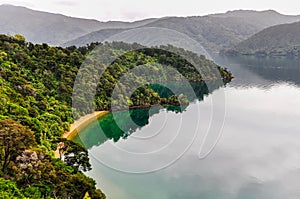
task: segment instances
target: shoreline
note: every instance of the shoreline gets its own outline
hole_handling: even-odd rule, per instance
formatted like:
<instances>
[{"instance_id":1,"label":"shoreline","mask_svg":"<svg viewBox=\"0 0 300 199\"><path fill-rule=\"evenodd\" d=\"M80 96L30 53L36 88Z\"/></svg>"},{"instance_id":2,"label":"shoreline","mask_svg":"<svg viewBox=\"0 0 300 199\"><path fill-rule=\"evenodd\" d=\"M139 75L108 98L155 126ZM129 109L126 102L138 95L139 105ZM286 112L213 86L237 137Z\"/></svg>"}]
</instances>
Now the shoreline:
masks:
<instances>
[{"instance_id":1,"label":"shoreline","mask_svg":"<svg viewBox=\"0 0 300 199\"><path fill-rule=\"evenodd\" d=\"M64 133L61 137L63 138L70 139L68 140L75 138L78 132L79 131L83 129L87 126L92 122L96 120L102 116L110 112L108 111L96 111L94 112L81 117L73 123L70 126L70 130Z\"/></svg>"},{"instance_id":2,"label":"shoreline","mask_svg":"<svg viewBox=\"0 0 300 199\"><path fill-rule=\"evenodd\" d=\"M96 111L94 112L81 117L77 120L76 120L71 124L70 125L70 130L65 132L61 137L62 138L64 138L70 140L74 139L77 135L79 131L83 129L87 126L92 122L105 115L110 112L108 111ZM59 151L58 149L54 151L54 157L56 158L60 158Z\"/></svg>"},{"instance_id":3,"label":"shoreline","mask_svg":"<svg viewBox=\"0 0 300 199\"><path fill-rule=\"evenodd\" d=\"M87 126L92 122L96 120L101 117L110 112L111 111L96 111L94 112L81 117L77 120L76 120L71 124L70 125L70 130L65 132L61 137L69 140L73 140L78 134L78 132L85 128ZM230 80L234 78L233 76L232 76L228 78L216 79L197 80L193 79L188 81L196 82L197 81L203 81L226 80ZM154 105L140 105L142 106L137 106L129 107L129 110L141 108L148 108ZM54 157L56 158L60 158L58 148L55 152L54 150ZM123 110L122 108L117 111L127 110L126 108L124 109ZM175 80L174 82L180 82L179 80ZM158 104L153 104L156 105L160 105ZM162 83L164 82L160 82L158 83Z\"/></svg>"}]
</instances>

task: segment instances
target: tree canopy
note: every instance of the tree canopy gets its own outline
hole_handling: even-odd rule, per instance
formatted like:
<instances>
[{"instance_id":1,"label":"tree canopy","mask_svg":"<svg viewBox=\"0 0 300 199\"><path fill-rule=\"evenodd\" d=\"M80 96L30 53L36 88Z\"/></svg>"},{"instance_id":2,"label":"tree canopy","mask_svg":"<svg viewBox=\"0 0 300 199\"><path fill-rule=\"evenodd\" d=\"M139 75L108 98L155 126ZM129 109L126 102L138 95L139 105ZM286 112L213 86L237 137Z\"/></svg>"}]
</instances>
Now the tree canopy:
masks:
<instances>
[{"instance_id":1,"label":"tree canopy","mask_svg":"<svg viewBox=\"0 0 300 199\"><path fill-rule=\"evenodd\" d=\"M71 141L59 140L64 143L62 150L64 154L64 160L55 159L52 152L57 146L59 139L64 132L69 130L70 124L74 122L73 112L76 118L96 110L110 110L112 105L121 109L125 107L148 106L156 104L168 104L175 105L188 103L188 97L182 94L166 96L161 96L159 92L151 87L151 78L158 78L162 81L176 80L180 77L184 77L189 80L197 81L216 78L213 68L217 69L221 79L231 79L231 73L225 69L218 66L204 57L172 46L164 46L159 49L151 48L146 48L137 44L128 44L121 42L103 43L105 44L94 43L78 48L74 46L65 48L50 46L46 44L35 44L27 42L23 36L19 35L12 36L0 35L0 165L1 169L0 176L0 182L6 186L0 188L0 193L5 192L9 197L50 198L83 198L86 192L92 198L105 198L104 194L96 188L94 180L85 176L82 172L90 169L88 154L85 148ZM90 63L87 68L87 79L92 79L104 68L93 55L93 50L97 46L102 46L100 53L102 60L112 55L120 55L115 61L106 67L96 86L96 94L95 101L90 101L83 96L85 90L79 90L79 95L72 99L74 83L80 67L84 62ZM130 70L140 65L151 66L151 72L145 80L138 76L143 75L145 71L137 69L137 74L130 74ZM180 72L180 76L170 73L166 76L161 76L165 69L159 65L168 65ZM126 95L129 91L132 79L141 85L129 97ZM72 100L84 104L83 109L72 110ZM125 74L129 74L126 81L119 83L119 79ZM117 90L117 97L112 99L112 90ZM179 54L187 56L189 60L193 60L193 64L183 58ZM198 67L203 73L198 73L194 66ZM86 88L91 87L91 82L87 81ZM140 50L133 50L140 46Z\"/></svg>"}]
</instances>

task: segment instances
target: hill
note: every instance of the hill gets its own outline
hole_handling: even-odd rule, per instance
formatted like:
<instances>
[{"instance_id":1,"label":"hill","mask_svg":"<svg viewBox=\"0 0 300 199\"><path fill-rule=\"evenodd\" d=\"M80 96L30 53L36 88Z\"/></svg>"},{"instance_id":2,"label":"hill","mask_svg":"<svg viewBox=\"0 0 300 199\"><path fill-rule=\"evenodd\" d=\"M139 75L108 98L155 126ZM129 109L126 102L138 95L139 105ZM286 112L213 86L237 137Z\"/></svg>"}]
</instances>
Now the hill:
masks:
<instances>
[{"instance_id":1,"label":"hill","mask_svg":"<svg viewBox=\"0 0 300 199\"><path fill-rule=\"evenodd\" d=\"M56 14L32 10L24 7L9 5L5 4L0 6L0 34L6 34L10 35L19 34L24 35L28 41L35 43L46 43L50 45L59 45L68 41L97 30L111 28L132 28L147 24L147 23L155 21L155 19L150 19L134 22L122 22L116 21L104 22L100 22L96 20L84 19L65 16L60 14Z\"/></svg>"},{"instance_id":2,"label":"hill","mask_svg":"<svg viewBox=\"0 0 300 199\"><path fill-rule=\"evenodd\" d=\"M200 43L192 39L186 35L182 33L169 29L164 28L148 27L142 27L144 28L126 29L127 30L121 29L107 29L98 31L96 34L89 34L86 36L81 37L77 39L72 42L64 44L64 46L69 46L73 44L73 42L76 43L76 46L83 46L92 41L106 41L110 42L115 41L122 41L128 43L138 43L148 47L155 46L166 45L170 44L196 53L204 55L208 58L210 58L209 54L205 50Z\"/></svg>"},{"instance_id":3,"label":"hill","mask_svg":"<svg viewBox=\"0 0 300 199\"><path fill-rule=\"evenodd\" d=\"M253 55L262 56L300 56L300 22L295 23L279 25L268 28L258 33L246 40L240 43L233 48L224 53L231 54Z\"/></svg>"},{"instance_id":4,"label":"hill","mask_svg":"<svg viewBox=\"0 0 300 199\"><path fill-rule=\"evenodd\" d=\"M68 48L52 47L46 44L35 44L27 42L22 35L10 36L0 35L0 172L0 192L4 198L83 198L86 192L93 199L105 199L105 195L95 188L95 181L81 173L91 169L87 151L84 147L73 142L60 138L63 133L69 129L72 122L79 117L98 110L111 110L113 104L116 108L150 106L154 104L171 105L189 104L187 97L182 94L163 96L150 87L151 77L158 77L161 81L178 80L182 76L190 80L218 79L214 72L218 72L220 80L231 80L231 73L210 61L203 56L198 56L194 53L170 46L165 46L161 49L147 48L137 44L129 44L118 42L100 44L94 43L80 48L72 47ZM147 74L148 79L142 78L135 73L130 74L130 70L136 67L140 76L148 71L138 70L140 64L148 67L153 66L151 75ZM114 55L119 55L117 59L106 68L99 62L98 58L108 58ZM73 90L77 75L84 75L83 90ZM156 63L174 67L182 75L180 76L169 73L163 73L165 69ZM63 155L64 159L56 159L51 151L58 148ZM139 86L129 98L127 95L132 87L132 81L139 83ZM96 98L93 102L85 97L89 94L94 95L96 90ZM172 52L176 52L189 58L195 66L177 54ZM72 103L82 105L72 111ZM115 90L119 91L116 98L111 98ZM123 81L118 81L126 74L130 75ZM85 59L87 63L86 67L80 70ZM97 75L100 71L104 72L100 79ZM87 93L92 86L95 85L95 89ZM201 69L201 75L195 68ZM102 47L93 50L98 45ZM139 50L134 50L137 46Z\"/></svg>"},{"instance_id":5,"label":"hill","mask_svg":"<svg viewBox=\"0 0 300 199\"><path fill-rule=\"evenodd\" d=\"M300 16L293 16L283 15L272 10L264 11L254 11L241 10L237 11L232 11L222 14L218 14L205 16L181 17L170 17L162 18L142 26L138 26L138 30L128 29L111 29L95 31L86 35L70 41L64 44L64 46L69 46L74 45L79 46L96 41L102 42L107 37L109 41L111 37L115 38L119 41L130 42L128 43L137 42L149 46L153 43L157 44L156 40L164 43L168 42L176 46L185 48L185 46L178 46L177 44L185 43L185 38L182 38L182 34L184 34L197 42L207 51L218 52L219 50L233 46L246 39L265 28L275 25L300 21ZM170 39L168 33L159 31L149 33L149 28L153 28L168 29L174 32L176 30L179 34L176 36L172 35ZM189 50L195 49L195 47L187 48Z\"/></svg>"},{"instance_id":6,"label":"hill","mask_svg":"<svg viewBox=\"0 0 300 199\"><path fill-rule=\"evenodd\" d=\"M93 42L101 42L112 37L118 41L122 41L130 43L135 42L148 46L162 44L171 44L178 47L182 47L200 54L207 55L206 51L217 52L222 49L231 47L248 38L258 32L268 27L280 24L289 23L300 21L300 16L293 16L283 15L272 10L262 11L239 10L235 11L230 11L226 13L203 16L181 17L167 17L156 19L149 19L133 22L126 22L116 21L102 22L95 20L70 17L62 15L32 10L24 7L8 5L0 5L0 33L9 35L20 34L25 36L28 41L35 43L45 43L56 46L72 46L70 45L83 46ZM155 31L149 32L149 28L159 28L158 32ZM187 42L186 37L190 37ZM177 35L173 34L178 31ZM165 30L170 29L170 31Z\"/></svg>"},{"instance_id":7,"label":"hill","mask_svg":"<svg viewBox=\"0 0 300 199\"><path fill-rule=\"evenodd\" d=\"M53 157L52 150L56 148L58 139L64 131L68 130L70 125L73 121L72 113L70 105L70 93L72 90L72 84L80 63L84 56L79 52L73 52L67 49L57 48L51 47L46 44L40 45L27 43L23 37L19 35L13 37L0 35L0 154L0 180L1 184L0 188L1 196L5 198L60 198L64 197L73 198L82 198L87 191L92 198L98 198L105 199L105 195L95 188L95 183L92 179L85 176L82 172L90 169L86 150L80 146L70 142L62 141L67 148L63 149L62 151L67 159L62 161ZM67 154L74 152L78 155L75 159ZM65 160L74 161L76 162L71 163ZM79 160L79 156L84 159ZM67 152L72 149L73 152Z\"/></svg>"}]
</instances>

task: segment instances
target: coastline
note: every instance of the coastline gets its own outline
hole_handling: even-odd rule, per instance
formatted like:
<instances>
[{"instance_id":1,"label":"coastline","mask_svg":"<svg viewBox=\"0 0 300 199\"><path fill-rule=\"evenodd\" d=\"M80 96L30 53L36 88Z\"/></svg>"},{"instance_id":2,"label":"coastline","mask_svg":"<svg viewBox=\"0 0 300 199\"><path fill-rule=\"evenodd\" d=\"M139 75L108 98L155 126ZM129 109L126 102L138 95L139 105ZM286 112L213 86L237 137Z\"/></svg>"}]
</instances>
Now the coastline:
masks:
<instances>
[{"instance_id":1,"label":"coastline","mask_svg":"<svg viewBox=\"0 0 300 199\"><path fill-rule=\"evenodd\" d=\"M81 117L73 123L70 126L70 130L64 133L61 137L64 138L69 139L69 140L74 138L75 136L76 138L77 133L81 130L87 126L92 122L96 120L102 116L110 112L108 111L96 111L94 112Z\"/></svg>"},{"instance_id":2,"label":"coastline","mask_svg":"<svg viewBox=\"0 0 300 199\"><path fill-rule=\"evenodd\" d=\"M84 116L83 116L70 125L70 130L65 132L61 137L70 140L74 139L77 136L78 132L87 126L92 122L96 120L102 116L110 112L108 111L96 111L92 113ZM60 158L59 154L59 150L57 149L54 153L55 158Z\"/></svg>"},{"instance_id":3,"label":"coastline","mask_svg":"<svg viewBox=\"0 0 300 199\"><path fill-rule=\"evenodd\" d=\"M110 112L111 111L95 111L95 112L88 114L79 118L78 120L74 121L74 123L70 124L70 130L65 132L61 137L69 140L73 140L78 134L78 132L85 128L87 126L92 122L96 120L106 114ZM200 81L202 82L203 81L226 80L230 80L234 78L232 75L231 77L227 77L219 79L220 78L203 79L201 80L193 79L188 80L192 82ZM139 106L135 106L129 107L129 109L146 108L153 106L151 105L141 105ZM59 158L59 151L58 149L54 151L54 156L55 158ZM121 107L118 111L125 110L127 110L127 108L122 109ZM174 80L174 82L180 82L180 80ZM166 83L164 82L158 82L161 83ZM159 105L157 104L152 104L155 105Z\"/></svg>"}]
</instances>

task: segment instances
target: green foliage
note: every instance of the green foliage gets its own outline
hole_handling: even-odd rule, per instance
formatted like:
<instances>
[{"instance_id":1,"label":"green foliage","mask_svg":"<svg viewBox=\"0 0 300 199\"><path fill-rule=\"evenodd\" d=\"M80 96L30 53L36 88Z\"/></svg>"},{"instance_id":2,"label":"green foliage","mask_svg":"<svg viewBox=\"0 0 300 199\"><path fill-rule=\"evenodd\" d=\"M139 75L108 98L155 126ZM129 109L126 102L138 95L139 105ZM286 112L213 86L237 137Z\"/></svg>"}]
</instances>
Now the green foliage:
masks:
<instances>
[{"instance_id":1,"label":"green foliage","mask_svg":"<svg viewBox=\"0 0 300 199\"><path fill-rule=\"evenodd\" d=\"M64 162L69 166L73 167L75 171L86 171L84 172L91 170L91 166L89 162L88 151L82 146L77 143L74 142L66 139L61 138L56 141L59 150L60 156L63 156Z\"/></svg>"},{"instance_id":2,"label":"green foliage","mask_svg":"<svg viewBox=\"0 0 300 199\"><path fill-rule=\"evenodd\" d=\"M92 190L87 193L89 193L89 197L92 199L106 199L106 197L104 193L102 192L100 191L102 190L97 189L96 190Z\"/></svg>"},{"instance_id":3,"label":"green foliage","mask_svg":"<svg viewBox=\"0 0 300 199\"><path fill-rule=\"evenodd\" d=\"M20 191L17 186L15 182L7 180L5 180L2 178L0 178L0 199L8 199L6 198L15 199L21 199L25 198L23 194Z\"/></svg>"},{"instance_id":4,"label":"green foliage","mask_svg":"<svg viewBox=\"0 0 300 199\"><path fill-rule=\"evenodd\" d=\"M35 45L30 43L26 43L24 38L19 35L13 37L9 37L4 35L0 35L0 98L0 115L9 117L19 121L23 124L30 127L36 133L36 140L39 144L47 142L54 137L60 136L69 128L69 124L73 122L72 112L70 107L71 103L72 85L75 79L80 64L84 57L80 52L61 48L51 47L45 44L41 45Z\"/></svg>"},{"instance_id":5,"label":"green foliage","mask_svg":"<svg viewBox=\"0 0 300 199\"><path fill-rule=\"evenodd\" d=\"M17 158L17 156L21 154L25 149L28 149L34 146L35 146L35 140L33 132L27 127L24 126L20 124L20 123L10 119L6 119L4 120L0 120L0 152L1 164L0 164L2 171L4 174L8 174L9 165L13 162L15 162Z\"/></svg>"},{"instance_id":6,"label":"green foliage","mask_svg":"<svg viewBox=\"0 0 300 199\"><path fill-rule=\"evenodd\" d=\"M15 34L17 35L14 35L14 38L19 41L23 43L27 42L26 41L25 37L19 34Z\"/></svg>"},{"instance_id":7,"label":"green foliage","mask_svg":"<svg viewBox=\"0 0 300 199\"><path fill-rule=\"evenodd\" d=\"M220 68L212 62L191 52L169 46L165 46L160 49L144 48L137 44L127 44L120 42L107 43L103 44L95 43L79 48L72 46L67 48L53 47L46 44L34 44L26 42L25 38L20 35L10 36L0 35L0 164L1 170L0 177L8 178L16 182L16 185L5 181L10 187L6 190L2 189L3 195L13 197L20 192L16 197L43 198L82 198L87 194L92 198L105 198L104 194L95 188L95 182L80 172L90 170L89 160L87 150L79 145L67 140L59 140L62 134L70 128L70 124L73 123L73 111L76 117L95 111L94 106L98 110L111 110L111 104L120 109L128 106L132 108L144 106L148 107L155 104L188 104L188 95L166 96L165 101L161 95L150 86L151 79L159 77L161 82L173 80L177 81L182 77L191 80L216 79L215 72L221 73L221 78L230 78L231 74L225 69ZM86 68L88 80L93 80L103 67L97 68L98 61L91 51L98 45L102 45L101 58L106 59L113 55L122 55L106 68L97 86L95 101L89 100L82 96L86 90L80 91L73 100L78 100L84 105L83 109L75 110L71 109L74 82L80 67L84 59L91 64ZM140 65L150 66L152 72L144 79L138 75L146 75L144 71L137 69L137 74L131 74L130 70ZM64 161L52 157L52 150L62 142L61 152L64 156ZM166 70L160 65L166 65L178 71L182 74L169 73L161 77ZM136 81L140 85L131 95L127 97L132 81ZM195 63L190 63L177 54L184 54ZM125 73L129 78L120 84L119 80ZM112 138L119 139L122 133L117 131ZM87 81L85 85L87 89L92 86L92 82ZM117 91L116 99L112 99L113 90ZM204 73L199 74L195 67L199 67ZM132 114L133 119L141 116ZM136 48L143 48L142 50L132 51ZM217 71L211 69L216 67ZM179 53L170 53L170 51Z\"/></svg>"},{"instance_id":8,"label":"green foliage","mask_svg":"<svg viewBox=\"0 0 300 199\"><path fill-rule=\"evenodd\" d=\"M42 193L40 191L38 187L25 187L21 192L23 193L26 198L36 199L40 199L42 197Z\"/></svg>"},{"instance_id":9,"label":"green foliage","mask_svg":"<svg viewBox=\"0 0 300 199\"><path fill-rule=\"evenodd\" d=\"M195 81L222 79L231 79L232 75L228 70L220 67L204 57L183 49L174 47L170 45L157 48L146 48L137 44L128 44L121 42L104 43L99 49L95 49L87 58L84 70L80 71L85 77L81 87L76 90L74 102L80 105L76 111L76 115L80 116L92 112L95 106L97 110L110 110L112 105L116 109L123 109L128 106L133 107L141 107L150 106L155 104L159 104L161 96L148 86L154 81L159 82L180 81L184 80ZM99 73L102 73L96 91L96 101L94 102L86 98L87 89L91 88L97 78ZM104 67L96 67L103 65L102 61L115 54L120 55L111 65ZM131 89L135 84L140 86L128 97L128 93L132 93ZM147 67L148 71L143 68L139 69L141 65ZM140 50L133 50L136 46ZM134 68L134 72L130 71Z\"/></svg>"}]
</instances>

